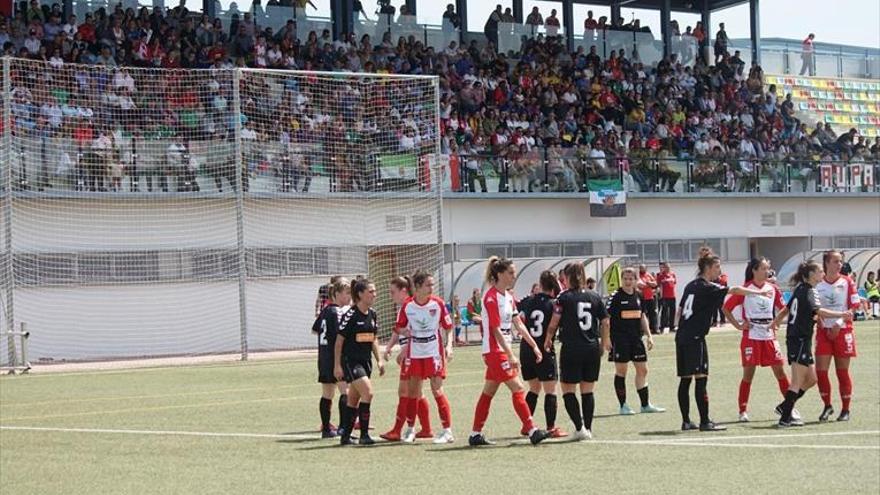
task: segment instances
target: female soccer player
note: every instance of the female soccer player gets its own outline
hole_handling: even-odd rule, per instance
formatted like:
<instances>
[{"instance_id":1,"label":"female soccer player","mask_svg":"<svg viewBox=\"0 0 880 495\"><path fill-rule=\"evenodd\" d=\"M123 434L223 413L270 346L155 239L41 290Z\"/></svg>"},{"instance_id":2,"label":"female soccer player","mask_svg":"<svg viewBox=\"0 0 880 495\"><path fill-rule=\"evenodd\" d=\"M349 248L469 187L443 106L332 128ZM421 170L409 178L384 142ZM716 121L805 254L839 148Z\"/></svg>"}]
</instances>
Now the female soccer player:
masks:
<instances>
[{"instance_id":1,"label":"female soccer player","mask_svg":"<svg viewBox=\"0 0 880 495\"><path fill-rule=\"evenodd\" d=\"M455 441L451 429L451 409L443 388L443 382L446 376L446 363L453 355L453 342L451 336L453 325L444 301L433 294L434 286L434 278L428 272L419 270L412 277L414 293L404 304L398 315L395 332L400 333L406 332L409 336L407 344L403 351L403 372L407 378L407 395L409 399L407 410L407 428L402 438L405 443L414 443L416 436L414 425L419 399L422 395L422 385L424 380L430 380L431 387L437 406L443 428L442 432L434 439L434 444L449 443Z\"/></svg>"},{"instance_id":2,"label":"female soccer player","mask_svg":"<svg viewBox=\"0 0 880 495\"><path fill-rule=\"evenodd\" d=\"M399 344L401 351L398 355L397 362L400 367L398 394L399 399L397 407L394 426L387 432L379 436L388 441L401 441L401 431L406 421L410 398L407 391L408 382L403 363L404 351L409 338L407 333L393 332L385 351L384 358L386 362L390 359L394 345ZM404 305L411 297L411 281L409 276L393 278L390 283L390 293L392 300L398 308L398 315ZM417 398L417 414L422 429L416 434L416 438L433 438L430 422L429 407L427 399L420 394Z\"/></svg>"},{"instance_id":3,"label":"female soccer player","mask_svg":"<svg viewBox=\"0 0 880 495\"><path fill-rule=\"evenodd\" d=\"M610 349L609 328L609 318L604 304L600 296L587 288L587 280L582 263L569 263L563 270L567 290L559 295L554 306L554 314L551 320L544 343L544 350L548 351L560 326L559 338L562 345L560 352L560 373L564 404L575 428L574 436L578 441L593 438L591 430L595 407L593 391L595 382L598 381L601 358L604 352ZM579 385L582 403L578 402L575 392Z\"/></svg>"},{"instance_id":4,"label":"female soccer player","mask_svg":"<svg viewBox=\"0 0 880 495\"><path fill-rule=\"evenodd\" d=\"M336 388L340 394L338 405L339 414L341 419L347 404L347 384L336 379L334 375L334 356L335 344L339 328L340 312L346 312L351 301L350 282L344 278L336 278L334 282L330 284L327 290L330 303L323 309L313 325L312 330L318 337L318 382L322 384L322 396L319 403L319 411L321 419L321 428L322 438L332 438L336 436L336 432L330 423L331 407Z\"/></svg>"},{"instance_id":5,"label":"female soccer player","mask_svg":"<svg viewBox=\"0 0 880 495\"><path fill-rule=\"evenodd\" d=\"M781 416L778 426L782 428L793 426L803 426L803 422L792 414L795 403L810 388L817 383L817 379L811 347L811 342L816 316L823 318L842 318L847 321L852 321L852 312L833 311L820 307L819 297L814 287L823 280L824 271L816 262L808 261L800 264L790 282L797 285L787 306L780 311L773 323L774 328L787 318L786 341L788 360L792 368L791 377L791 384L785 395L785 400L776 408Z\"/></svg>"},{"instance_id":6,"label":"female soccer player","mask_svg":"<svg viewBox=\"0 0 880 495\"><path fill-rule=\"evenodd\" d=\"M472 432L469 438L469 446L480 446L492 444L481 431L488 417L492 399L502 383L511 391L514 410L522 422L523 430L528 430L530 442L535 445L547 438L548 433L535 427L524 396L524 385L519 376L518 369L520 364L511 347L511 331L514 326L522 337L532 348L539 364L543 357L538 346L526 330L516 311L515 301L510 291L516 279L516 270L512 261L494 256L488 259L485 277L485 281L492 286L483 296L482 305L482 331L483 335L482 354L486 367L484 388L476 406Z\"/></svg>"},{"instance_id":7,"label":"female soccer player","mask_svg":"<svg viewBox=\"0 0 880 495\"><path fill-rule=\"evenodd\" d=\"M529 386L529 392L525 395L530 412L534 415L539 395L543 388L544 394L544 410L548 432L552 438L563 437L567 434L555 426L557 411L557 400L556 389L558 377L555 350L551 344L550 350L543 353L543 358L538 362L532 348L525 340L521 340L519 354L522 376ZM540 274L537 292L523 299L518 306L520 317L524 320L529 333L539 345L543 345L545 335L553 314L553 302L559 291L559 283L554 272L547 270ZM528 431L520 431L524 436Z\"/></svg>"},{"instance_id":8,"label":"female soccer player","mask_svg":"<svg viewBox=\"0 0 880 495\"><path fill-rule=\"evenodd\" d=\"M757 367L771 367L778 384L781 393L784 397L790 386L789 380L785 373L783 355L772 324L775 313L785 307L780 290L767 279L770 273L770 263L764 257L751 259L746 268L744 286L757 290L770 287L770 300L762 296L747 296L735 295L727 299L723 306L724 315L731 324L742 333L740 348L743 373L738 392L739 422L749 422L748 403L752 381ZM800 419L797 411L793 411L794 418Z\"/></svg>"},{"instance_id":9,"label":"female soccer player","mask_svg":"<svg viewBox=\"0 0 880 495\"><path fill-rule=\"evenodd\" d=\"M689 414L689 391L691 382L695 380L695 399L700 416L699 431L715 431L726 430L724 426L716 424L709 418L707 386L709 366L708 351L705 338L710 329L712 316L719 308L727 294L763 296L768 299L766 304L773 304L769 297L773 289L767 284L761 291L744 287L724 287L711 281L717 280L721 272L720 259L711 252L698 260L698 277L686 286L679 307L680 316L678 331L675 338L676 344L677 373L680 378L678 397L683 431L694 430L699 428L691 422Z\"/></svg>"},{"instance_id":10,"label":"female soccer player","mask_svg":"<svg viewBox=\"0 0 880 495\"><path fill-rule=\"evenodd\" d=\"M842 404L841 412L836 421L848 421L850 417L850 405L852 390L852 382L849 372L850 360L857 356L855 338L852 321L845 321L839 318L822 318L819 323L819 329L816 333L816 368L820 395L824 403L824 409L819 418L821 422L828 421L834 411L831 401L831 387L828 372L833 356ZM841 273L843 265L843 257L841 252L834 250L824 252L823 259L824 279L817 284L816 289L823 308L839 312L859 309L860 299L854 283L850 277Z\"/></svg>"},{"instance_id":11,"label":"female soccer player","mask_svg":"<svg viewBox=\"0 0 880 495\"><path fill-rule=\"evenodd\" d=\"M647 308L638 292L638 275L635 269L630 267L623 270L621 276L622 285L608 301L607 309L610 319L610 328L611 350L609 354L609 361L615 363L614 388L620 404L619 415L631 415L635 413L626 402L626 376L629 362L632 361L636 371L636 389L640 399L642 413L654 413L665 412L664 408L655 406L650 403L647 381L647 352L652 350L654 343L646 312Z\"/></svg>"},{"instance_id":12,"label":"female soccer player","mask_svg":"<svg viewBox=\"0 0 880 495\"><path fill-rule=\"evenodd\" d=\"M380 354L376 336L378 332L377 317L372 307L376 294L375 286L368 279L358 279L352 285L351 292L354 305L343 315L338 336L335 344L334 375L338 380L343 380L349 384L348 404L341 421L344 430L341 436L341 445L352 445L351 435L356 415L359 419L361 433L358 444L371 445L375 443L369 435L370 407L373 393L371 381L372 366L371 353L376 359L380 375L384 375L386 365Z\"/></svg>"}]
</instances>

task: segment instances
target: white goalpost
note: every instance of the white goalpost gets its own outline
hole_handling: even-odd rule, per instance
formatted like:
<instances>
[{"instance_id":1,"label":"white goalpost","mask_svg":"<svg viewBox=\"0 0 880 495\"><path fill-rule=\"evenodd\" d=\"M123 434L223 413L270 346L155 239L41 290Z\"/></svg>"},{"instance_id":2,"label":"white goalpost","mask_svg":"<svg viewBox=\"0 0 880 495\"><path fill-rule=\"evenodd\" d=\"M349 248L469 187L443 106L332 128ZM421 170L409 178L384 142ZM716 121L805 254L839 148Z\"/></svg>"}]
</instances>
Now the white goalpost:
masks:
<instances>
[{"instance_id":1,"label":"white goalpost","mask_svg":"<svg viewBox=\"0 0 880 495\"><path fill-rule=\"evenodd\" d=\"M241 69L175 70L59 65L5 58L2 139L2 214L0 218L0 281L5 329L27 322L30 362L230 353L314 347L317 339L310 334L317 289L334 274L371 277L379 290L377 309L387 332L394 314L387 292L389 278L423 268L434 271L443 286L437 78Z\"/></svg>"}]
</instances>

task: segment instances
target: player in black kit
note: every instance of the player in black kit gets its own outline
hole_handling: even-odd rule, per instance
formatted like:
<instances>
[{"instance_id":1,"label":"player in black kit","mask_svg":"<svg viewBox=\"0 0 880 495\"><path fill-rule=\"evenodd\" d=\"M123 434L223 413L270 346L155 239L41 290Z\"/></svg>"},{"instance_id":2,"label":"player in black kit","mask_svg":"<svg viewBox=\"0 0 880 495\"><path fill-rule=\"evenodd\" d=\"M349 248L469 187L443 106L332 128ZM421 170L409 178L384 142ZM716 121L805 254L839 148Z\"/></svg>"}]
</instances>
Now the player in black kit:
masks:
<instances>
[{"instance_id":1,"label":"player in black kit","mask_svg":"<svg viewBox=\"0 0 880 495\"><path fill-rule=\"evenodd\" d=\"M349 383L348 406L341 422L344 430L341 436L341 445L352 445L351 435L356 415L359 419L361 434L358 442L362 445L371 445L375 442L369 437L370 408L373 392L370 378L372 371L371 355L376 358L380 376L384 375L385 365L379 351L377 336L378 330L377 317L372 308L376 295L375 285L366 279L359 279L353 283L351 291L354 305L343 315L335 346L334 375L338 380L344 380Z\"/></svg>"},{"instance_id":2,"label":"player in black kit","mask_svg":"<svg viewBox=\"0 0 880 495\"><path fill-rule=\"evenodd\" d=\"M547 423L547 431L551 438L559 438L567 435L555 425L557 410L557 400L556 389L558 378L555 350L551 344L550 350L543 354L542 360L538 363L532 348L522 339L520 345L520 362L522 378L529 384L529 390L525 399L533 416L537 405L538 397L543 387L544 395L544 410ZM543 345L546 333L553 315L553 302L559 291L559 283L554 272L548 270L541 273L538 286L540 291L525 298L518 304L518 310L530 334L539 345ZM529 434L523 430L524 435Z\"/></svg>"},{"instance_id":3,"label":"player in black kit","mask_svg":"<svg viewBox=\"0 0 880 495\"><path fill-rule=\"evenodd\" d=\"M828 310L820 307L820 299L814 288L824 278L824 271L821 265L813 261L808 261L800 264L796 273L792 276L791 283L797 285L786 307L779 312L773 322L774 329L783 321L787 321L786 341L788 361L792 368L790 387L785 396L785 400L775 409L782 415L777 425L781 428L793 426L803 426L803 421L792 419L792 411L796 402L806 391L817 383L817 378L812 351L812 341L816 317L827 318L843 318L850 322L854 316L851 311L841 312Z\"/></svg>"},{"instance_id":4,"label":"player in black kit","mask_svg":"<svg viewBox=\"0 0 880 495\"><path fill-rule=\"evenodd\" d=\"M700 415L699 431L717 431L726 430L725 426L715 424L709 417L707 386L709 366L708 351L705 338L709 331L712 317L718 310L727 294L755 295L769 297L773 290L772 284L766 284L760 291L742 287L725 287L711 281L718 279L721 273L721 260L709 250L698 261L699 275L685 287L680 306L679 328L675 338L676 346L677 373L680 378L678 393L678 400L682 418L682 431L694 430L699 428L690 421L689 412L689 391L691 381L695 381L695 399Z\"/></svg>"},{"instance_id":5,"label":"player in black kit","mask_svg":"<svg viewBox=\"0 0 880 495\"><path fill-rule=\"evenodd\" d=\"M559 296L554 307L554 312L544 342L545 351L550 352L557 329L561 328L559 335L562 346L560 352L560 374L565 407L575 426L574 436L578 441L592 438L591 429L595 406L593 391L595 383L598 379L602 354L610 348L609 331L609 319L603 301L597 293L586 289L586 277L582 263L571 263L563 269L564 279L568 289ZM575 392L579 384L582 403L579 404Z\"/></svg>"},{"instance_id":6,"label":"player in black kit","mask_svg":"<svg viewBox=\"0 0 880 495\"><path fill-rule=\"evenodd\" d=\"M629 362L633 362L636 372L636 389L641 401L641 413L654 413L665 412L664 408L655 406L650 403L647 382L647 353L652 349L654 344L646 313L646 306L637 288L638 275L635 269L630 267L623 270L621 276L621 288L607 301L607 309L610 319L610 328L611 350L609 354L609 361L615 363L614 388L620 404L619 415L631 415L635 413L626 402L626 376Z\"/></svg>"},{"instance_id":7,"label":"player in black kit","mask_svg":"<svg viewBox=\"0 0 880 495\"><path fill-rule=\"evenodd\" d=\"M350 289L350 282L344 278L339 278L327 286L330 303L324 307L313 325L312 330L318 337L318 382L322 384L322 395L319 405L322 438L334 438L338 432L331 426L330 419L332 402L335 391L338 387L340 395L338 405L340 420L347 406L347 384L336 379L334 375L334 353L336 338L339 331L339 322L343 313L347 311L351 300Z\"/></svg>"}]
</instances>

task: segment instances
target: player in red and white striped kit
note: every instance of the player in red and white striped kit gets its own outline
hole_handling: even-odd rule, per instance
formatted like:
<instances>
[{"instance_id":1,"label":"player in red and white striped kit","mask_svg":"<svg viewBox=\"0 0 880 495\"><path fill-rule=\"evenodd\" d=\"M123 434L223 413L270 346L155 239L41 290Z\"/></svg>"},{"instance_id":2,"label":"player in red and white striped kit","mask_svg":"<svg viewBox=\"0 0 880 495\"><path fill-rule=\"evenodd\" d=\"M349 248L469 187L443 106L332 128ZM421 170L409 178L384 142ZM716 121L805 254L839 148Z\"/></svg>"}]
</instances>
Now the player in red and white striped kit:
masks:
<instances>
[{"instance_id":1,"label":"player in red and white striped kit","mask_svg":"<svg viewBox=\"0 0 880 495\"><path fill-rule=\"evenodd\" d=\"M406 332L409 338L406 346L403 350L403 372L407 378L407 393L409 400L407 411L407 428L402 438L404 442L413 443L416 437L414 426L417 410L418 398L422 396L422 385L424 380L430 380L432 392L436 401L443 429L439 435L434 439L434 443L452 443L454 439L451 428L451 407L443 389L443 382L446 376L446 362L453 354L451 333L454 326L443 299L434 295L434 278L427 272L419 270L412 276L413 297L405 302L399 313L396 328L396 332Z\"/></svg>"},{"instance_id":2,"label":"player in red and white striped kit","mask_svg":"<svg viewBox=\"0 0 880 495\"><path fill-rule=\"evenodd\" d=\"M842 318L820 318L816 334L816 368L819 392L824 404L824 409L818 420L822 422L828 421L834 411L831 401L831 385L828 372L833 357L842 402L841 411L837 421L848 421L850 417L850 404L853 386L849 372L850 360L857 356L853 323ZM831 311L844 312L859 309L860 299L854 282L850 277L841 273L843 262L842 252L831 250L824 253L823 258L824 278L815 288L821 303L821 307Z\"/></svg>"},{"instance_id":3,"label":"player in red and white striped kit","mask_svg":"<svg viewBox=\"0 0 880 495\"><path fill-rule=\"evenodd\" d=\"M386 347L385 354L386 362L390 359L394 346L399 344L401 351L398 355L397 362L400 367L398 390L398 402L394 426L387 432L379 436L388 441L400 441L403 427L406 423L407 411L410 401L408 393L408 381L403 364L404 353L409 336L393 332L392 336ZM397 306L399 312L407 301L411 299L412 285L409 276L399 276L392 279L390 283L390 295L392 300ZM416 434L416 438L433 438L430 420L430 414L428 400L420 394L417 398L417 416L422 429Z\"/></svg>"},{"instance_id":4,"label":"player in red and white striped kit","mask_svg":"<svg viewBox=\"0 0 880 495\"><path fill-rule=\"evenodd\" d=\"M492 399L502 383L511 391L514 410L522 422L522 430L528 432L531 443L536 444L550 436L546 431L538 429L534 425L529 407L525 399L525 387L519 376L519 360L512 348L511 333L514 327L534 352L536 363L540 363L543 357L541 350L526 329L517 312L514 296L509 290L513 288L516 278L516 268L511 260L493 256L488 260L485 281L492 287L484 294L482 308L482 353L486 368L484 387L476 407L472 432L469 438L469 445L474 446L492 445L481 432L488 417Z\"/></svg>"},{"instance_id":5,"label":"player in red and white striped kit","mask_svg":"<svg viewBox=\"0 0 880 495\"><path fill-rule=\"evenodd\" d=\"M769 282L770 264L767 259L761 257L752 259L746 267L744 287L760 290L769 283L773 290L767 297L735 295L728 298L723 307L724 314L734 327L742 332L740 348L743 373L738 392L739 420L748 423L748 403L752 381L757 367L771 367L777 381L781 393L784 397L789 388L790 383L784 369L785 360L772 324L776 313L785 307L781 292L777 287ZM796 419L800 419L798 412L793 410L792 416Z\"/></svg>"}]
</instances>

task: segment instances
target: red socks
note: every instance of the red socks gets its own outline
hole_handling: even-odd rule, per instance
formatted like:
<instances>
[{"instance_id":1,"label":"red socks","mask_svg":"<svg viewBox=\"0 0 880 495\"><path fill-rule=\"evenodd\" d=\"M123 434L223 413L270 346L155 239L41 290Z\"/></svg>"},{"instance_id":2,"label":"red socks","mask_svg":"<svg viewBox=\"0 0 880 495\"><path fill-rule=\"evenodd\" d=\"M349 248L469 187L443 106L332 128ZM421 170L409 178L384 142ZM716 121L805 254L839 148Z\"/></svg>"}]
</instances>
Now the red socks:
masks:
<instances>
[{"instance_id":1,"label":"red socks","mask_svg":"<svg viewBox=\"0 0 880 495\"><path fill-rule=\"evenodd\" d=\"M512 394L512 398L513 406L516 413L522 422L523 426L523 430L527 430L531 431L534 427L530 410L525 398L525 393L522 391Z\"/></svg>"},{"instance_id":2,"label":"red socks","mask_svg":"<svg viewBox=\"0 0 880 495\"><path fill-rule=\"evenodd\" d=\"M451 408L447 398L444 393L439 393L434 396L436 401L439 414L443 428L447 429L451 427Z\"/></svg>"},{"instance_id":3,"label":"red socks","mask_svg":"<svg viewBox=\"0 0 880 495\"><path fill-rule=\"evenodd\" d=\"M417 400L417 413L420 425L421 425L421 430L427 432L431 432L430 413L428 400L423 396Z\"/></svg>"},{"instance_id":4,"label":"red socks","mask_svg":"<svg viewBox=\"0 0 880 495\"><path fill-rule=\"evenodd\" d=\"M818 383L817 381L820 396L823 402L826 407L831 405L831 386L827 369L824 370L816 369L817 375Z\"/></svg>"},{"instance_id":5,"label":"red socks","mask_svg":"<svg viewBox=\"0 0 880 495\"><path fill-rule=\"evenodd\" d=\"M391 431L399 434L404 424L407 420L407 411L409 403L409 398L400 397L398 403L396 413L394 426L392 427Z\"/></svg>"},{"instance_id":6,"label":"red socks","mask_svg":"<svg viewBox=\"0 0 880 495\"><path fill-rule=\"evenodd\" d=\"M839 389L842 402L842 411L849 411L852 392L852 381L848 369L836 369L839 385ZM830 394L830 384L829 386L829 396Z\"/></svg>"},{"instance_id":7,"label":"red socks","mask_svg":"<svg viewBox=\"0 0 880 495\"><path fill-rule=\"evenodd\" d=\"M481 394L476 407L472 431L477 432L481 432L488 417L491 403L492 397L485 394ZM526 405L526 410L528 410L528 406ZM525 404L524 399L523 400L523 404Z\"/></svg>"},{"instance_id":8,"label":"red socks","mask_svg":"<svg viewBox=\"0 0 880 495\"><path fill-rule=\"evenodd\" d=\"M402 398L401 400L407 402L406 416L406 420L408 427L412 428L414 426L417 413L418 405L419 400L414 398Z\"/></svg>"},{"instance_id":9,"label":"red socks","mask_svg":"<svg viewBox=\"0 0 880 495\"><path fill-rule=\"evenodd\" d=\"M750 394L751 382L748 382L741 380L739 387L738 400L739 409L739 413L744 413L747 409Z\"/></svg>"},{"instance_id":10,"label":"red socks","mask_svg":"<svg viewBox=\"0 0 880 495\"><path fill-rule=\"evenodd\" d=\"M786 394L790 387L790 383L788 378L787 376L783 376L783 377L777 379L779 387L781 394L782 394L784 398Z\"/></svg>"}]
</instances>

